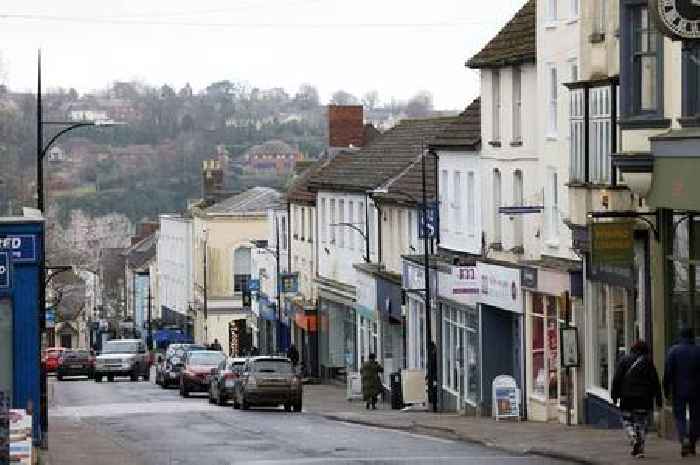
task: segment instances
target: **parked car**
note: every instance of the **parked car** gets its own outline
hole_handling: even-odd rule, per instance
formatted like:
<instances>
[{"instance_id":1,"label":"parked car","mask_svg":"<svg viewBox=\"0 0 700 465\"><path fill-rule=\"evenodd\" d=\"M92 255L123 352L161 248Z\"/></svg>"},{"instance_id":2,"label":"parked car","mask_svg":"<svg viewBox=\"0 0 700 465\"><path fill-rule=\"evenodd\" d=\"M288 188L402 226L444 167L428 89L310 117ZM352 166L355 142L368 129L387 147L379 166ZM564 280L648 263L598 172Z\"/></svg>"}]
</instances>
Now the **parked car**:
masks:
<instances>
[{"instance_id":1,"label":"parked car","mask_svg":"<svg viewBox=\"0 0 700 465\"><path fill-rule=\"evenodd\" d=\"M191 392L208 392L212 369L215 369L226 357L223 352L207 350L205 351L189 351L186 356L184 366L181 371L179 379L180 393L181 397L188 397Z\"/></svg>"},{"instance_id":2,"label":"parked car","mask_svg":"<svg viewBox=\"0 0 700 465\"><path fill-rule=\"evenodd\" d=\"M68 349L63 351L58 360L58 365L56 371L56 376L58 381L62 381L65 376L87 376L88 379L92 379L94 375L95 359L91 351L84 349Z\"/></svg>"},{"instance_id":3,"label":"parked car","mask_svg":"<svg viewBox=\"0 0 700 465\"><path fill-rule=\"evenodd\" d=\"M193 351L208 350L204 345L194 344L171 344L166 351L165 355L160 357L160 360L156 368L156 383L165 389L172 385L178 385L180 372L184 364L185 358L188 352Z\"/></svg>"},{"instance_id":4,"label":"parked car","mask_svg":"<svg viewBox=\"0 0 700 465\"><path fill-rule=\"evenodd\" d=\"M243 371L246 360L246 358L229 358L219 364L217 368L212 370L212 377L210 381L209 392L209 402L217 404L221 406L225 405L233 396L237 384Z\"/></svg>"},{"instance_id":5,"label":"parked car","mask_svg":"<svg viewBox=\"0 0 700 465\"><path fill-rule=\"evenodd\" d=\"M139 339L117 339L106 342L103 346L102 352L96 357L95 368L95 381L100 383L105 376L109 381L113 381L115 376L126 376L130 377L131 381L138 381L141 375L144 379L148 379L150 370L149 359L144 342Z\"/></svg>"},{"instance_id":6,"label":"parked car","mask_svg":"<svg viewBox=\"0 0 700 465\"><path fill-rule=\"evenodd\" d=\"M42 355L42 360L45 369L47 373L51 372L55 372L58 366L58 360L60 356L66 349L62 347L54 347L45 349Z\"/></svg>"},{"instance_id":7,"label":"parked car","mask_svg":"<svg viewBox=\"0 0 700 465\"><path fill-rule=\"evenodd\" d=\"M288 411L300 412L302 408L302 399L303 389L301 377L295 371L290 360L284 357L266 356L258 356L247 359L239 384L237 383L232 406L236 409L241 408L245 410L252 406L262 406L275 407L281 405Z\"/></svg>"}]
</instances>

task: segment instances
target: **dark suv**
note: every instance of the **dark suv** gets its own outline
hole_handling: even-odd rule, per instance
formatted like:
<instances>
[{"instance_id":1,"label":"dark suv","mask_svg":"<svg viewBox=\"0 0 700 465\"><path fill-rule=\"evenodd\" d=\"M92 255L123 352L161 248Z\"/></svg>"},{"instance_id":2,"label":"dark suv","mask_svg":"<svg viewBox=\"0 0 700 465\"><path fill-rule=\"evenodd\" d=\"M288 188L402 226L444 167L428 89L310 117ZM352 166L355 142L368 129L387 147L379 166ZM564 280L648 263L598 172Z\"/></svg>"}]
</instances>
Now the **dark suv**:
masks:
<instances>
[{"instance_id":1,"label":"dark suv","mask_svg":"<svg viewBox=\"0 0 700 465\"><path fill-rule=\"evenodd\" d=\"M59 356L56 371L56 376L58 381L62 381L65 376L87 376L88 379L92 379L94 372L94 367L95 361L91 351L84 349L67 349Z\"/></svg>"}]
</instances>

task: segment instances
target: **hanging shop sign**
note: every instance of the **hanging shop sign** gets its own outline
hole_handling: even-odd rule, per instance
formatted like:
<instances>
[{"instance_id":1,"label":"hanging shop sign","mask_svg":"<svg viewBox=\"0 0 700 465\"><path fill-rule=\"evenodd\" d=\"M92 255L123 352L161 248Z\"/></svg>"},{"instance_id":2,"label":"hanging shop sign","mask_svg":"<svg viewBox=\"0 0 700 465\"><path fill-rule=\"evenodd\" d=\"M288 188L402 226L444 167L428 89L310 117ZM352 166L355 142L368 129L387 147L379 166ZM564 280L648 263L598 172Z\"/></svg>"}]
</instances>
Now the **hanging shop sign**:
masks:
<instances>
[{"instance_id":1,"label":"hanging shop sign","mask_svg":"<svg viewBox=\"0 0 700 465\"><path fill-rule=\"evenodd\" d=\"M580 367L580 361L578 339L578 332L576 327L569 327L567 328L562 328L560 333L561 347L561 351L560 358L562 367L567 368Z\"/></svg>"},{"instance_id":2,"label":"hanging shop sign","mask_svg":"<svg viewBox=\"0 0 700 465\"><path fill-rule=\"evenodd\" d=\"M520 391L515 380L512 376L504 375L499 375L494 380L492 386L492 397L493 401L492 412L493 417L497 420L505 418L513 418L520 419Z\"/></svg>"},{"instance_id":3,"label":"hanging shop sign","mask_svg":"<svg viewBox=\"0 0 700 465\"><path fill-rule=\"evenodd\" d=\"M48 329L54 328L55 327L56 319L56 313L54 309L52 308L47 308L46 311L45 323L45 327Z\"/></svg>"},{"instance_id":4,"label":"hanging shop sign","mask_svg":"<svg viewBox=\"0 0 700 465\"><path fill-rule=\"evenodd\" d=\"M285 293L291 293L295 294L299 292L298 290L299 286L299 273L286 273L280 275L280 292Z\"/></svg>"},{"instance_id":5,"label":"hanging shop sign","mask_svg":"<svg viewBox=\"0 0 700 465\"><path fill-rule=\"evenodd\" d=\"M485 304L518 313L523 313L521 282L521 277L519 268L513 268L480 262L477 262L477 267L481 282L481 291L479 297L479 302Z\"/></svg>"},{"instance_id":6,"label":"hanging shop sign","mask_svg":"<svg viewBox=\"0 0 700 465\"><path fill-rule=\"evenodd\" d=\"M0 252L0 289L8 289L11 284L10 267L10 263L9 256L7 252Z\"/></svg>"},{"instance_id":7,"label":"hanging shop sign","mask_svg":"<svg viewBox=\"0 0 700 465\"><path fill-rule=\"evenodd\" d=\"M258 279L250 279L248 282L248 290L252 292L260 291L260 280Z\"/></svg>"},{"instance_id":8,"label":"hanging shop sign","mask_svg":"<svg viewBox=\"0 0 700 465\"><path fill-rule=\"evenodd\" d=\"M376 279L372 276L362 272L357 272L356 298L355 307L359 314L366 318L376 320L378 316L377 313L377 292Z\"/></svg>"},{"instance_id":9,"label":"hanging shop sign","mask_svg":"<svg viewBox=\"0 0 700 465\"><path fill-rule=\"evenodd\" d=\"M418 237L422 239L426 236L430 239L434 238L438 229L438 208L437 204L433 202L428 204L427 208L423 209L421 205L418 211Z\"/></svg>"},{"instance_id":10,"label":"hanging shop sign","mask_svg":"<svg viewBox=\"0 0 700 465\"><path fill-rule=\"evenodd\" d=\"M534 267L527 267L525 266L521 268L521 279L522 287L534 290L537 290L538 286L538 269Z\"/></svg>"},{"instance_id":11,"label":"hanging shop sign","mask_svg":"<svg viewBox=\"0 0 700 465\"><path fill-rule=\"evenodd\" d=\"M625 221L623 222L604 222L590 224L591 257L590 278L595 281L602 281L611 284L632 288L634 275L634 235L632 222Z\"/></svg>"},{"instance_id":12,"label":"hanging shop sign","mask_svg":"<svg viewBox=\"0 0 700 465\"><path fill-rule=\"evenodd\" d=\"M7 252L12 258L13 262L17 263L28 262L35 262L37 258L36 247L36 236L32 235L10 235L0 237L0 252Z\"/></svg>"}]
</instances>

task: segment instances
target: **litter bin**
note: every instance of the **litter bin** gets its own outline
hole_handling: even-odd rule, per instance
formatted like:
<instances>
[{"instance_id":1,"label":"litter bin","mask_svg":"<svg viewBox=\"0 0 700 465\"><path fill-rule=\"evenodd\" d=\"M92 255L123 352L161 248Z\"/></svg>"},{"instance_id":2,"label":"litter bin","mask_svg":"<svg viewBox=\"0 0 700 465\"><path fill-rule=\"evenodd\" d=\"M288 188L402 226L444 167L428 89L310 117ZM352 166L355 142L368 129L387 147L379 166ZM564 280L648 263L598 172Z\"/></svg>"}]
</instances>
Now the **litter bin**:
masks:
<instances>
[{"instance_id":1,"label":"litter bin","mask_svg":"<svg viewBox=\"0 0 700 465\"><path fill-rule=\"evenodd\" d=\"M401 379L401 375L400 371L390 373L391 402L391 409L402 409L404 406L403 401Z\"/></svg>"}]
</instances>

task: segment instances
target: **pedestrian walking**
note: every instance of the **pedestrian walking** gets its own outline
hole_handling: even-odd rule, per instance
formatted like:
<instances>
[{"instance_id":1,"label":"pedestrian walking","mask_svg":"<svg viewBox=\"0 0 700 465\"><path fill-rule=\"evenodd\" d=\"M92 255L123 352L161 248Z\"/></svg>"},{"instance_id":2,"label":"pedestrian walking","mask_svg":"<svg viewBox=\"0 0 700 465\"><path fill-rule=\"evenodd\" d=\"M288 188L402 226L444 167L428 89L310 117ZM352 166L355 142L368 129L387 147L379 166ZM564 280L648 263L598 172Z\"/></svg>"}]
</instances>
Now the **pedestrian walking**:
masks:
<instances>
[{"instance_id":1,"label":"pedestrian walking","mask_svg":"<svg viewBox=\"0 0 700 465\"><path fill-rule=\"evenodd\" d=\"M673 402L673 411L676 422L678 437L681 443L681 456L696 455L696 443L700 433L700 348L695 343L695 334L692 328L681 329L679 342L670 348L667 357L664 376L664 389L666 397ZM689 414L689 422L686 418Z\"/></svg>"},{"instance_id":2,"label":"pedestrian walking","mask_svg":"<svg viewBox=\"0 0 700 465\"><path fill-rule=\"evenodd\" d=\"M294 369L298 365L299 359L299 353L297 349L293 343L289 348L287 352L287 356L290 360Z\"/></svg>"},{"instance_id":3,"label":"pedestrian walking","mask_svg":"<svg viewBox=\"0 0 700 465\"><path fill-rule=\"evenodd\" d=\"M215 338L213 343L210 345L209 349L212 350L218 351L222 351L222 347L218 340L218 339Z\"/></svg>"},{"instance_id":4,"label":"pedestrian walking","mask_svg":"<svg viewBox=\"0 0 700 465\"><path fill-rule=\"evenodd\" d=\"M613 380L611 396L615 405L619 401L623 425L631 445L631 455L637 458L644 457L645 440L654 407L654 401L659 409L662 405L662 392L657 371L650 356L650 350L647 343L641 340L634 343L629 354L621 358L617 365Z\"/></svg>"},{"instance_id":5,"label":"pedestrian walking","mask_svg":"<svg viewBox=\"0 0 700 465\"><path fill-rule=\"evenodd\" d=\"M376 411L377 397L382 391L383 386L380 378L380 374L383 373L383 367L376 360L376 355L370 352L368 361L364 362L361 368L361 378L363 399L366 403L366 410L371 408Z\"/></svg>"}]
</instances>

